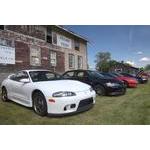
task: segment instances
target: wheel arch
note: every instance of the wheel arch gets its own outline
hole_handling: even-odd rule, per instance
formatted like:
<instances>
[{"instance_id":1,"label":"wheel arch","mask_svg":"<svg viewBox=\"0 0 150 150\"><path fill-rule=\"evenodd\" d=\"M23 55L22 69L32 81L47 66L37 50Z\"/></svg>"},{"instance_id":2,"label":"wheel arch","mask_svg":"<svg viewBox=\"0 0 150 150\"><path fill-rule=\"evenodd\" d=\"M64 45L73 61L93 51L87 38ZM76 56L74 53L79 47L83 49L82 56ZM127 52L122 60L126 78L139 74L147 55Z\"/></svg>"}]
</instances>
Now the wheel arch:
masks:
<instances>
[{"instance_id":1,"label":"wheel arch","mask_svg":"<svg viewBox=\"0 0 150 150\"><path fill-rule=\"evenodd\" d=\"M98 83L96 84L95 85L95 90L97 94L96 87L98 87L99 86L103 88L104 92L105 93L101 95L106 95L107 93L107 88L103 85L105 84Z\"/></svg>"},{"instance_id":2,"label":"wheel arch","mask_svg":"<svg viewBox=\"0 0 150 150\"><path fill-rule=\"evenodd\" d=\"M7 90L5 85L3 85L2 84L1 89L5 88Z\"/></svg>"},{"instance_id":3,"label":"wheel arch","mask_svg":"<svg viewBox=\"0 0 150 150\"><path fill-rule=\"evenodd\" d=\"M104 84L97 82L99 83L95 83L94 87L98 86L102 86L105 90L105 88Z\"/></svg>"},{"instance_id":4,"label":"wheel arch","mask_svg":"<svg viewBox=\"0 0 150 150\"><path fill-rule=\"evenodd\" d=\"M34 89L31 94L32 105L33 107L33 95L37 92L42 93L44 96L44 93L39 89Z\"/></svg>"}]
</instances>

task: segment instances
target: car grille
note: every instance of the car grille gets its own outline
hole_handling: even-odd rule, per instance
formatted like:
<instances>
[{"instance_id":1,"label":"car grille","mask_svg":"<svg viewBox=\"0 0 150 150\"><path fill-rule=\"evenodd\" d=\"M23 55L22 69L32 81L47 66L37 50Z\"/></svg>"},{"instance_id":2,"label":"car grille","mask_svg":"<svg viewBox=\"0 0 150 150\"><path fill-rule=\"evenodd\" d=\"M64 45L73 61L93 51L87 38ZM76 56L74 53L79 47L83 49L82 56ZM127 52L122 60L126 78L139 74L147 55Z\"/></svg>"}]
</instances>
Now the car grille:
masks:
<instances>
[{"instance_id":1,"label":"car grille","mask_svg":"<svg viewBox=\"0 0 150 150\"><path fill-rule=\"evenodd\" d=\"M93 105L93 98L89 98L87 99L81 100L78 107L78 111L82 110L83 109L84 109Z\"/></svg>"}]
</instances>

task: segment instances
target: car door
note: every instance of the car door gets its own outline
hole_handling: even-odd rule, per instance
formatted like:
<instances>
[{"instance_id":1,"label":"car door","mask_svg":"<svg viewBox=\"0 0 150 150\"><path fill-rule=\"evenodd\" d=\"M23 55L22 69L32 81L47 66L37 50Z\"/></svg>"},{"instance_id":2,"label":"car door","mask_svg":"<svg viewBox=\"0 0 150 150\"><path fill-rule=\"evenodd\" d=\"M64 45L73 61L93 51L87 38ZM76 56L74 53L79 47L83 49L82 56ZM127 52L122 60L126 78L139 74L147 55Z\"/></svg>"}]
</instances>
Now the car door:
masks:
<instances>
[{"instance_id":1,"label":"car door","mask_svg":"<svg viewBox=\"0 0 150 150\"><path fill-rule=\"evenodd\" d=\"M74 73L75 75L75 71L70 71L66 72L63 76L64 79L70 79L74 80L75 78Z\"/></svg>"},{"instance_id":2,"label":"car door","mask_svg":"<svg viewBox=\"0 0 150 150\"><path fill-rule=\"evenodd\" d=\"M28 96L27 92L28 93L30 86L29 84L31 83L24 83L20 81L22 79L29 78L28 74L26 73L28 72L22 71L21 71L17 73L14 78L12 85L12 90L13 88L12 93L12 98L17 101L19 101L19 102L24 104L28 104L29 103L28 99L29 100Z\"/></svg>"},{"instance_id":3,"label":"car door","mask_svg":"<svg viewBox=\"0 0 150 150\"><path fill-rule=\"evenodd\" d=\"M89 78L88 73L85 71L77 71L76 74L76 79L87 84L91 85L92 84L90 79Z\"/></svg>"}]
</instances>

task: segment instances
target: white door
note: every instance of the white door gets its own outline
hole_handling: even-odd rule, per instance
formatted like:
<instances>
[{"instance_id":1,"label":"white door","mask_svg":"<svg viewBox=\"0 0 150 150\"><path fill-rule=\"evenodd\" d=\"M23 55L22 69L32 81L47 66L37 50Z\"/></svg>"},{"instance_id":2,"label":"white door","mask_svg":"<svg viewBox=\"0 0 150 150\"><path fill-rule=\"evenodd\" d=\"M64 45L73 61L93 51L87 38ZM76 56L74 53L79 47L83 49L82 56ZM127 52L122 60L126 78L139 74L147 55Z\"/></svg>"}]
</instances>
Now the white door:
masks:
<instances>
[{"instance_id":1,"label":"white door","mask_svg":"<svg viewBox=\"0 0 150 150\"><path fill-rule=\"evenodd\" d=\"M21 71L19 72L15 75L13 80L11 82L12 92L11 94L12 100L16 101L24 105L26 105L30 104L28 93L30 85L30 83L24 83L20 81L22 79L29 78L27 73L25 71Z\"/></svg>"}]
</instances>

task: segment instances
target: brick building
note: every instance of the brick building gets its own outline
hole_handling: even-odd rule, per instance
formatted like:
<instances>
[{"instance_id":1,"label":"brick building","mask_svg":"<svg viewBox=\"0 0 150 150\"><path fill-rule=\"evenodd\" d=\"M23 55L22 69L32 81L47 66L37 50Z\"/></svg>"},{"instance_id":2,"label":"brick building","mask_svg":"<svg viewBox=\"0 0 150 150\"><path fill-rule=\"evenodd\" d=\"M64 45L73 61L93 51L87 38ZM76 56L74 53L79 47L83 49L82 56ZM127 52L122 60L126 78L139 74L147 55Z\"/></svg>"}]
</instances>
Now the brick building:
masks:
<instances>
[{"instance_id":1,"label":"brick building","mask_svg":"<svg viewBox=\"0 0 150 150\"><path fill-rule=\"evenodd\" d=\"M40 68L47 69L61 73L68 70L75 69L87 69L87 39L73 32L68 30L61 26L49 25L51 26L33 25L0 25L0 72L3 73L9 72L8 73L23 69Z\"/></svg>"}]
</instances>

